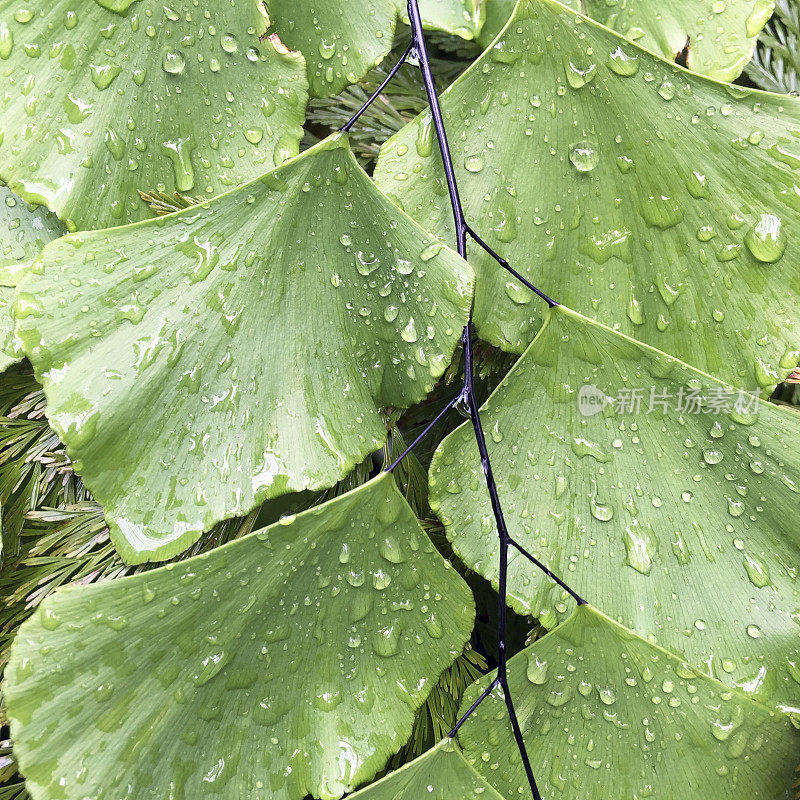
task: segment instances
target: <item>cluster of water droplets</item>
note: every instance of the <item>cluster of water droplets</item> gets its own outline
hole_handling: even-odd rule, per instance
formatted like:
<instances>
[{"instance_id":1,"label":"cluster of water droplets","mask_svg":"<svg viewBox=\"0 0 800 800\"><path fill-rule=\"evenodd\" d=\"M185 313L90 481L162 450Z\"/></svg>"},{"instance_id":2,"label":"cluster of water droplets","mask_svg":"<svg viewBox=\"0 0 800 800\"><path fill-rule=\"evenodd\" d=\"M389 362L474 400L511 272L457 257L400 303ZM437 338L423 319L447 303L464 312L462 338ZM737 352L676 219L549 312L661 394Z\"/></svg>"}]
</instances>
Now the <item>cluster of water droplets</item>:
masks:
<instances>
[{"instance_id":1,"label":"cluster of water droplets","mask_svg":"<svg viewBox=\"0 0 800 800\"><path fill-rule=\"evenodd\" d=\"M27 726L46 719L49 742L78 735L88 748L74 769L46 758L29 760L31 778L40 785L58 779L63 785L102 786L104 791L144 790L153 782L202 786L206 792L233 791L238 781L266 780L274 796L289 798L304 793L338 796L374 774L410 727L431 683L462 649L473 626L472 598L465 584L438 554L389 476L302 515L283 517L279 523L215 551L125 581L93 587L74 602L60 599L42 605L27 629L28 654L11 669L10 680L15 722ZM93 687L69 723L51 710L76 679ZM181 766L141 756L153 747L162 747L166 733L181 740ZM134 702L140 726L136 758L129 750ZM116 771L111 775L102 767L115 752ZM102 739L103 747L93 751L93 742ZM155 620L161 635L151 635ZM312 779L303 767L313 765Z\"/></svg>"},{"instance_id":2,"label":"cluster of water droplets","mask_svg":"<svg viewBox=\"0 0 800 800\"><path fill-rule=\"evenodd\" d=\"M21 8L0 25L0 64L9 80L6 115L19 121L18 128L6 127L0 142L11 173L29 198L63 209L83 184L105 175L102 184L92 187L92 201L106 204L108 218L98 211L91 222L141 218L145 214L136 195L137 188L216 194L225 186L234 186L297 153L305 94L302 62L259 40L263 20L254 8L246 14L238 8L205 9L195 0L176 5L89 3L84 9L66 9L63 2L46 11ZM55 137L56 153L48 155L40 150L49 135ZM82 208L74 216L87 227ZM142 107L153 125L143 126ZM167 178L170 165L174 173L174 183Z\"/></svg>"},{"instance_id":3,"label":"cluster of water droplets","mask_svg":"<svg viewBox=\"0 0 800 800\"><path fill-rule=\"evenodd\" d=\"M550 790L567 797L611 779L622 796L655 797L676 769L686 771L687 747L693 752L691 770L723 779L716 786L740 787L743 775L739 767L768 747L768 731L779 732L780 726L766 709L751 705L668 654L588 611L564 624L557 632L511 659L509 669L510 681L526 741L536 742L537 765ZM476 713L472 728L464 728L460 736L468 760L504 797L522 795L528 790L522 766L511 739L501 692L496 692ZM620 758L636 760L637 770L620 772ZM788 736L777 745L780 749L790 744ZM478 690L471 690L464 703L471 701Z\"/></svg>"},{"instance_id":4,"label":"cluster of water droplets","mask_svg":"<svg viewBox=\"0 0 800 800\"><path fill-rule=\"evenodd\" d=\"M595 316L710 372L744 384L774 385L785 375L797 350L789 334L761 319L753 297L778 298L787 319L796 315L783 298L796 289L786 251L800 197L797 113L793 103L763 98L741 88L716 85L656 59L600 30L568 23L563 15L551 25L548 11L541 10L537 20L519 19L444 97L445 113L461 127L454 154L467 213L487 240L533 283L542 284L542 273L556 277L548 292L570 307ZM376 172L378 184L428 229L451 235L452 223L441 201L446 192L434 152L430 113L426 113L385 145ZM541 317L531 292L478 253L479 278L476 323L482 336L506 349L522 352L540 327ZM765 184L745 193L735 176L746 166L751 173L767 176ZM759 346L743 349L730 340L736 330ZM709 151L708 161L699 165L696 153ZM522 180L531 174L545 176L541 181Z\"/></svg>"},{"instance_id":5,"label":"cluster of water droplets","mask_svg":"<svg viewBox=\"0 0 800 800\"><path fill-rule=\"evenodd\" d=\"M784 648L800 622L795 609L799 595L791 526L782 510L793 505L800 490L800 464L791 452L793 419L751 397L752 408L714 408L714 385L687 367L587 323L567 320L557 311L542 337L525 355L485 407L483 420L508 523L520 543L592 602L641 633L652 633L661 644L708 666L713 675L765 701L798 704L797 648L787 661L783 649L777 661L756 644L766 626L773 631L773 646ZM444 521L458 556L489 580L497 581L497 535L469 430L464 430L445 441L431 468L432 505ZM566 592L532 570L527 560L512 551L509 569L509 600L518 612L534 614L549 628L563 621L574 607ZM706 613L714 602L713 587L725 582L728 607L724 624ZM581 414L580 391L587 388L605 399L594 414ZM694 393L704 401L676 406ZM639 393L640 402L625 400L625 390Z\"/></svg>"}]
</instances>

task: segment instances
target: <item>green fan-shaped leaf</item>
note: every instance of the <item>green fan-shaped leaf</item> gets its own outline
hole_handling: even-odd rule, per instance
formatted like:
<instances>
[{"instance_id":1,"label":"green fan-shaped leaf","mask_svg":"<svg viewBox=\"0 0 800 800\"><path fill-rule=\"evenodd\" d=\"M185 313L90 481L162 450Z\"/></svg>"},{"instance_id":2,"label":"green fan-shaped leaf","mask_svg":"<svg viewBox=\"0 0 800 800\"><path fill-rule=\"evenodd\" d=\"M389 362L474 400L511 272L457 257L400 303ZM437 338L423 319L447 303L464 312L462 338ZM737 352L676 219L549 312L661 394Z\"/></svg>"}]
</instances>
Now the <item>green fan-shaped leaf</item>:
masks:
<instances>
[{"instance_id":1,"label":"green fan-shaped leaf","mask_svg":"<svg viewBox=\"0 0 800 800\"><path fill-rule=\"evenodd\" d=\"M466 213L473 226L527 278L560 301L728 381L749 388L774 386L791 367L800 334L800 263L797 250L786 246L800 231L800 138L800 101L722 85L660 60L550 0L521 0L515 18L495 44L443 96ZM379 185L398 200L429 231L449 237L452 223L443 194L440 160L431 136L429 115L423 115L385 145L376 174ZM541 303L486 256L474 255L478 278L475 315L481 337L507 350L521 353L539 328Z\"/></svg>"},{"instance_id":2,"label":"green fan-shaped leaf","mask_svg":"<svg viewBox=\"0 0 800 800\"><path fill-rule=\"evenodd\" d=\"M794 512L800 498L800 416L796 411L741 396L709 377L657 351L565 309L553 309L541 333L481 410L495 473L511 534L522 546L564 578L582 596L643 636L648 636L724 682L736 686L770 704L800 707L800 631L798 627L800 535ZM498 540L471 430L463 426L442 442L431 468L431 504L445 523L456 553L467 565L497 584ZM508 582L509 604L522 613L537 615L549 628L568 613L567 595L513 550ZM692 397L706 398L700 414ZM629 399L641 396L641 408Z\"/></svg>"},{"instance_id":3,"label":"green fan-shaped leaf","mask_svg":"<svg viewBox=\"0 0 800 800\"><path fill-rule=\"evenodd\" d=\"M450 665L471 635L474 602L466 585L433 548L390 476L386 474L353 492L201 556L127 579L56 592L19 631L6 674L5 695L19 762L34 800L102 800L127 797L143 800L219 796L230 800L336 798L374 776L411 733L414 715L443 669Z\"/></svg>"},{"instance_id":4,"label":"green fan-shaped leaf","mask_svg":"<svg viewBox=\"0 0 800 800\"><path fill-rule=\"evenodd\" d=\"M384 406L410 406L424 397L447 366L469 312L472 272L462 259L433 241L378 191L354 159L344 135L336 135L253 183L171 216L123 228L71 235L49 245L20 285L17 298L18 334L48 397L47 414L91 491L104 505L116 545L128 562L163 559L182 551L219 519L245 513L270 496L332 485L385 441L386 429L378 410Z\"/></svg>"},{"instance_id":5,"label":"green fan-shaped leaf","mask_svg":"<svg viewBox=\"0 0 800 800\"><path fill-rule=\"evenodd\" d=\"M485 48L489 46L508 22L514 10L517 0L485 0L485 22L477 38L478 43ZM565 0L564 5L580 10L577 4L581 0Z\"/></svg>"},{"instance_id":6,"label":"green fan-shaped leaf","mask_svg":"<svg viewBox=\"0 0 800 800\"><path fill-rule=\"evenodd\" d=\"M266 0L271 25L286 44L304 55L307 63L311 93L319 98L337 95L347 86L358 81L385 58L392 47L397 16L407 19L406 0L272 0ZM465 39L473 39L483 24L483 0L420 0L420 8L425 26L456 34Z\"/></svg>"},{"instance_id":7,"label":"green fan-shaped leaf","mask_svg":"<svg viewBox=\"0 0 800 800\"><path fill-rule=\"evenodd\" d=\"M610 3L605 0L585 0L588 15L646 48L670 60L686 49L687 65L691 70L720 80L731 81L736 79L750 60L759 34L773 13L775 0L678 0L674 3L666 4L657 0L626 0Z\"/></svg>"},{"instance_id":8,"label":"green fan-shaped leaf","mask_svg":"<svg viewBox=\"0 0 800 800\"><path fill-rule=\"evenodd\" d=\"M150 216L136 191L159 189L212 195L253 178L298 152L307 93L303 58L260 36L268 26L256 0L208 0L199 6L187 0L166 4L152 0L86 0L78 5L68 0L0 1L0 70L4 83L0 145L0 175L25 200L41 203L78 228L100 228Z\"/></svg>"},{"instance_id":9,"label":"green fan-shaped leaf","mask_svg":"<svg viewBox=\"0 0 800 800\"><path fill-rule=\"evenodd\" d=\"M798 734L784 715L770 711L750 699L687 667L678 658L628 631L588 606L577 609L569 620L509 661L509 683L543 798L579 797L583 800L606 800L610 798L682 798L700 800L746 797L755 800L790 800L793 771L797 760ZM515 747L500 690L495 691L458 733L466 758L485 779L505 797L523 797L529 790L519 758L509 757ZM481 687L476 685L465 695L464 710L476 699Z\"/></svg>"},{"instance_id":10,"label":"green fan-shaped leaf","mask_svg":"<svg viewBox=\"0 0 800 800\"><path fill-rule=\"evenodd\" d=\"M679 0L673 3L665 3L660 0L568 0L563 4L600 22L647 49L670 60L686 50L687 64L691 70L722 80L731 81L737 78L751 58L759 34L773 13L774 0ZM486 22L479 40L487 47L512 15L516 0L487 0Z\"/></svg>"},{"instance_id":11,"label":"green fan-shaped leaf","mask_svg":"<svg viewBox=\"0 0 800 800\"><path fill-rule=\"evenodd\" d=\"M14 340L12 312L15 288L22 270L38 255L43 246L65 232L63 227L56 217L41 207L32 207L23 202L5 186L0 183L0 372L22 358L22 353Z\"/></svg>"},{"instance_id":12,"label":"green fan-shaped leaf","mask_svg":"<svg viewBox=\"0 0 800 800\"><path fill-rule=\"evenodd\" d=\"M424 797L433 800L502 800L501 796L467 763L455 742L448 737L418 758L355 794L353 800L419 800Z\"/></svg>"}]
</instances>

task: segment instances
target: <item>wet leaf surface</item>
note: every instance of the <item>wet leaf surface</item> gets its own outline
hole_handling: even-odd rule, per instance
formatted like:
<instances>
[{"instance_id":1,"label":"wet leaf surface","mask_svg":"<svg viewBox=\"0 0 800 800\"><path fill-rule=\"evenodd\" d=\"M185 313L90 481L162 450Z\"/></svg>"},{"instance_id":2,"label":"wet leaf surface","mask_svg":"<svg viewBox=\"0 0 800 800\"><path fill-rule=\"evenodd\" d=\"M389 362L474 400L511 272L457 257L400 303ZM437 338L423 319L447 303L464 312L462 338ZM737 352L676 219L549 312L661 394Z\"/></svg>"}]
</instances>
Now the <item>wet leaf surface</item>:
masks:
<instances>
[{"instance_id":1,"label":"wet leaf surface","mask_svg":"<svg viewBox=\"0 0 800 800\"><path fill-rule=\"evenodd\" d=\"M671 797L712 798L748 797L754 800L789 800L799 735L783 714L775 713L689 668L677 658L638 637L586 605L560 627L513 658L509 664L509 682L543 798L580 797L586 800L607 800L610 784L615 798ZM521 797L530 791L515 747L500 690L496 690L458 734L466 759L504 797ZM476 699L481 688L476 684L463 700L463 711Z\"/></svg>"},{"instance_id":2,"label":"wet leaf surface","mask_svg":"<svg viewBox=\"0 0 800 800\"><path fill-rule=\"evenodd\" d=\"M797 614L800 541L795 513L800 496L799 415L794 410L744 396L675 360L565 309L555 309L542 332L483 407L481 415L503 507L511 535L592 604L637 633L683 656L691 665L769 705L800 708L800 632ZM445 523L455 551L465 564L498 585L498 539L470 425L464 425L442 442L431 467L431 504ZM509 567L509 602L519 613L535 615L549 628L566 618L574 604L564 591L513 550Z\"/></svg>"},{"instance_id":3,"label":"wet leaf surface","mask_svg":"<svg viewBox=\"0 0 800 800\"><path fill-rule=\"evenodd\" d=\"M267 0L268 13L272 27L287 45L303 54L308 65L308 75L312 95L319 97L335 96L346 87L359 81L375 66L383 60L392 48L398 16L407 19L406 0ZM445 31L465 39L473 39L483 24L483 0L420 0L420 8L425 26Z\"/></svg>"},{"instance_id":4,"label":"wet leaf surface","mask_svg":"<svg viewBox=\"0 0 800 800\"><path fill-rule=\"evenodd\" d=\"M800 233L800 141L800 100L744 90L696 76L640 50L613 33L548 0L523 0L504 36L442 96L462 196L470 223L524 276L555 299L733 384L769 392L798 362L800 270L791 240ZM452 221L428 113L423 115L385 144L376 172L377 183L429 231L452 241ZM477 268L476 321L481 337L509 351L522 352L540 327L543 307L533 294L474 248L471 259Z\"/></svg>"},{"instance_id":5,"label":"wet leaf surface","mask_svg":"<svg viewBox=\"0 0 800 800\"><path fill-rule=\"evenodd\" d=\"M472 596L460 576L441 559L387 473L356 491L191 560L125 579L58 591L21 627L3 685L18 758L33 800L85 800L217 796L231 800L300 800L307 795L332 800L373 777L410 734L414 715L442 671L460 654L471 632L474 614Z\"/></svg>"},{"instance_id":6,"label":"wet leaf surface","mask_svg":"<svg viewBox=\"0 0 800 800\"><path fill-rule=\"evenodd\" d=\"M344 136L335 136L258 180L228 194L170 216L123 228L71 235L49 245L20 286L16 303L19 336L46 392L48 416L94 496L104 505L116 546L127 561L163 560L182 551L218 520L247 513L266 499L291 492L330 487L384 442L387 434L380 407L409 407L423 398L446 368L469 312L473 275L466 262L431 238L378 192L352 156Z\"/></svg>"},{"instance_id":7,"label":"wet leaf surface","mask_svg":"<svg viewBox=\"0 0 800 800\"><path fill-rule=\"evenodd\" d=\"M759 34L772 14L775 0L677 0L668 4L658 0L567 0L564 5L587 15L647 49L669 60L686 51L686 66L693 71L721 80L734 81L750 60ZM480 36L481 43L487 47L512 15L516 0L487 0L487 20Z\"/></svg>"},{"instance_id":8,"label":"wet leaf surface","mask_svg":"<svg viewBox=\"0 0 800 800\"><path fill-rule=\"evenodd\" d=\"M87 0L79 5L66 0L20 4L14 0L1 0L0 9L0 70L5 88L0 104L3 121L0 142L0 177L28 201L42 203L78 229L102 228L151 216L137 194L138 189L189 192L211 196L249 180L298 152L307 95L303 58L258 37L266 31L266 19L252 0L209 0L200 6L186 1L168 5L154 0Z\"/></svg>"}]
</instances>

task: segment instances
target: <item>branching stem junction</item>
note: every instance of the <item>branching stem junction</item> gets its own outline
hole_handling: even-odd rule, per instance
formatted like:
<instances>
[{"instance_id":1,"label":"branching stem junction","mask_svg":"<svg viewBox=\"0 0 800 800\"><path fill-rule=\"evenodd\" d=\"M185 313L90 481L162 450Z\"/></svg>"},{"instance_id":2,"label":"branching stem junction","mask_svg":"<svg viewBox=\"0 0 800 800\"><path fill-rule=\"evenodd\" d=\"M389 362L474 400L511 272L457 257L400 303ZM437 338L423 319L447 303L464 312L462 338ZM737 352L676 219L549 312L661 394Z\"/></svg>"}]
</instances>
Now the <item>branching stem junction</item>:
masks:
<instances>
[{"instance_id":1,"label":"branching stem junction","mask_svg":"<svg viewBox=\"0 0 800 800\"><path fill-rule=\"evenodd\" d=\"M436 417L417 438L387 469L392 472L433 429L452 408L458 406L466 411L472 423L500 542L497 675L454 727L449 736L454 737L480 704L498 688L502 691L514 737L516 741L534 800L541 799L516 713L507 675L506 633L508 558L509 549L514 548L569 594L580 606L587 603L560 578L510 536L501 505L477 403L474 382L473 324L471 318L462 335L465 375L462 390ZM367 102L341 130L347 132L381 93L405 63L417 64L421 72L439 148L455 224L456 250L466 260L468 239L471 239L516 279L552 307L559 304L527 280L481 238L467 222L461 201L456 176L425 38L417 0L407 0L412 33L411 44Z\"/></svg>"}]
</instances>

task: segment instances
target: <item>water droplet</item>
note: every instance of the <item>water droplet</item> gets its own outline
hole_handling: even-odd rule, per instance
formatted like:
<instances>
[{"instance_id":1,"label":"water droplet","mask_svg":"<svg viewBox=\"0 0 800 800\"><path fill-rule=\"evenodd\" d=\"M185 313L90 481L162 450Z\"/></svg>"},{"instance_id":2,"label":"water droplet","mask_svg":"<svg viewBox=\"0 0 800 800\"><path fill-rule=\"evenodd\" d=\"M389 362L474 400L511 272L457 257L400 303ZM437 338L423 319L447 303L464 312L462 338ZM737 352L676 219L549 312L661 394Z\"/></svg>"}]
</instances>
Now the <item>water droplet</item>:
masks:
<instances>
[{"instance_id":1,"label":"water droplet","mask_svg":"<svg viewBox=\"0 0 800 800\"><path fill-rule=\"evenodd\" d=\"M386 626L380 629L375 636L373 642L373 647L376 654L382 657L390 657L395 655L399 650L401 634L398 625L396 624Z\"/></svg>"},{"instance_id":2,"label":"water droplet","mask_svg":"<svg viewBox=\"0 0 800 800\"><path fill-rule=\"evenodd\" d=\"M683 212L680 205L675 199L663 194L653 194L646 197L641 207L641 214L647 224L652 227L663 230L672 228L683 220Z\"/></svg>"},{"instance_id":3,"label":"water droplet","mask_svg":"<svg viewBox=\"0 0 800 800\"><path fill-rule=\"evenodd\" d=\"M567 81L573 89L579 89L588 83L592 81L596 73L596 64L590 64L586 66L578 64L575 59L564 57L564 64Z\"/></svg>"},{"instance_id":4,"label":"water droplet","mask_svg":"<svg viewBox=\"0 0 800 800\"><path fill-rule=\"evenodd\" d=\"M236 36L232 33L226 33L221 38L221 47L226 53L233 54L238 51L238 42Z\"/></svg>"},{"instance_id":5,"label":"water droplet","mask_svg":"<svg viewBox=\"0 0 800 800\"><path fill-rule=\"evenodd\" d=\"M751 583L758 588L763 588L771 584L770 574L768 566L758 559L746 552L744 554L744 566Z\"/></svg>"},{"instance_id":6,"label":"water droplet","mask_svg":"<svg viewBox=\"0 0 800 800\"><path fill-rule=\"evenodd\" d=\"M658 90L659 95L665 100L669 101L673 99L675 95L676 91L674 84L668 80L664 80L659 87Z\"/></svg>"},{"instance_id":7,"label":"water droplet","mask_svg":"<svg viewBox=\"0 0 800 800\"><path fill-rule=\"evenodd\" d=\"M40 608L39 616L42 627L46 630L50 631L54 631L61 625L61 621L52 608L42 605Z\"/></svg>"},{"instance_id":8,"label":"water droplet","mask_svg":"<svg viewBox=\"0 0 800 800\"><path fill-rule=\"evenodd\" d=\"M616 74L625 77L630 77L636 74L639 69L638 55L629 55L619 45L610 55L606 63L609 69Z\"/></svg>"},{"instance_id":9,"label":"water droplet","mask_svg":"<svg viewBox=\"0 0 800 800\"><path fill-rule=\"evenodd\" d=\"M186 63L184 55L178 50L168 49L164 51L162 59L162 68L166 73L174 75L179 75L183 73L185 69Z\"/></svg>"},{"instance_id":10,"label":"water droplet","mask_svg":"<svg viewBox=\"0 0 800 800\"><path fill-rule=\"evenodd\" d=\"M613 705L616 701L616 693L612 688L608 687L602 688L598 687L599 698L604 705Z\"/></svg>"},{"instance_id":11,"label":"water droplet","mask_svg":"<svg viewBox=\"0 0 800 800\"><path fill-rule=\"evenodd\" d=\"M474 155L465 159L464 166L467 171L473 173L480 173L484 167L483 157L480 155Z\"/></svg>"},{"instance_id":12,"label":"water droplet","mask_svg":"<svg viewBox=\"0 0 800 800\"><path fill-rule=\"evenodd\" d=\"M337 46L335 41L327 41L323 39L320 39L318 48L321 58L328 60L334 56L336 52Z\"/></svg>"},{"instance_id":13,"label":"water droplet","mask_svg":"<svg viewBox=\"0 0 800 800\"><path fill-rule=\"evenodd\" d=\"M591 172L599 163L600 158L599 153L595 145L587 141L581 141L571 146L569 154L569 158L576 170L580 172Z\"/></svg>"},{"instance_id":14,"label":"water droplet","mask_svg":"<svg viewBox=\"0 0 800 800\"><path fill-rule=\"evenodd\" d=\"M5 22L0 22L0 59L5 60L9 58L13 49L14 39L12 31L10 30Z\"/></svg>"},{"instance_id":15,"label":"water droplet","mask_svg":"<svg viewBox=\"0 0 800 800\"><path fill-rule=\"evenodd\" d=\"M104 90L109 87L114 80L121 72L121 67L109 65L90 65L91 74L91 78L94 85L100 90Z\"/></svg>"},{"instance_id":16,"label":"water droplet","mask_svg":"<svg viewBox=\"0 0 800 800\"><path fill-rule=\"evenodd\" d=\"M527 677L534 685L543 685L547 682L548 663L532 653L528 655L527 668Z\"/></svg>"},{"instance_id":17,"label":"water droplet","mask_svg":"<svg viewBox=\"0 0 800 800\"><path fill-rule=\"evenodd\" d=\"M623 540L626 550L626 564L644 575L648 575L652 567L652 559L655 553L657 541L652 531L642 526L637 522L627 526L623 535Z\"/></svg>"},{"instance_id":18,"label":"water droplet","mask_svg":"<svg viewBox=\"0 0 800 800\"><path fill-rule=\"evenodd\" d=\"M723 459L723 454L719 449L707 448L703 450L703 458L706 463L710 465L715 465L720 463Z\"/></svg>"},{"instance_id":19,"label":"water droplet","mask_svg":"<svg viewBox=\"0 0 800 800\"><path fill-rule=\"evenodd\" d=\"M409 343L415 343L418 339L418 335L414 318L412 316L401 332L401 336L403 340Z\"/></svg>"},{"instance_id":20,"label":"water droplet","mask_svg":"<svg viewBox=\"0 0 800 800\"><path fill-rule=\"evenodd\" d=\"M191 161L191 154L195 146L191 134L186 137L180 137L173 140L163 142L161 146L162 153L170 158L172 162L176 188L180 192L186 192L194 187L194 174Z\"/></svg>"},{"instance_id":21,"label":"water droplet","mask_svg":"<svg viewBox=\"0 0 800 800\"><path fill-rule=\"evenodd\" d=\"M787 241L782 229L782 221L778 216L768 213L763 213L756 224L746 233L745 242L748 249L757 260L764 263L773 263L779 260L785 252Z\"/></svg>"},{"instance_id":22,"label":"water droplet","mask_svg":"<svg viewBox=\"0 0 800 800\"><path fill-rule=\"evenodd\" d=\"M422 261L427 262L431 260L441 252L442 245L437 242L431 244L421 251L420 258Z\"/></svg>"}]
</instances>

